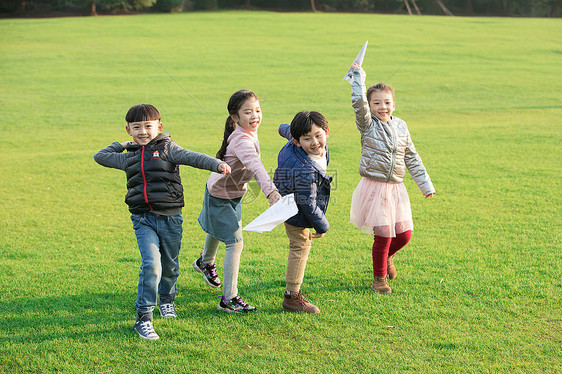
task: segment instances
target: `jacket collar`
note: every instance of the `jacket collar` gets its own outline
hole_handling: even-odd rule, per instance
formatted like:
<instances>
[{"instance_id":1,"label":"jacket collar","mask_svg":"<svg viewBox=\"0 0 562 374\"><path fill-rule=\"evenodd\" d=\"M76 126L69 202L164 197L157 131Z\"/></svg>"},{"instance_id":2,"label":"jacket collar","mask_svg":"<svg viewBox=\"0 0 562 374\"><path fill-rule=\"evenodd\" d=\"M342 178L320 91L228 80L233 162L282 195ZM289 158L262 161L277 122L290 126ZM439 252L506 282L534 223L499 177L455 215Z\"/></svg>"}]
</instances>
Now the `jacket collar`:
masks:
<instances>
[{"instance_id":1,"label":"jacket collar","mask_svg":"<svg viewBox=\"0 0 562 374\"><path fill-rule=\"evenodd\" d=\"M313 168L325 179L331 180L331 177L326 174L323 170L319 169L315 162L311 160L305 151L300 147L298 147L292 140L288 143L291 144L296 157L301 163L309 165ZM326 160L329 165L329 150L327 145L325 146L326 154Z\"/></svg>"},{"instance_id":2,"label":"jacket collar","mask_svg":"<svg viewBox=\"0 0 562 374\"><path fill-rule=\"evenodd\" d=\"M376 123L381 124L389 124L395 120L393 119L397 118L394 116L390 116L390 119L388 123L385 123L380 120L376 115L372 114L371 115L372 118Z\"/></svg>"}]
</instances>

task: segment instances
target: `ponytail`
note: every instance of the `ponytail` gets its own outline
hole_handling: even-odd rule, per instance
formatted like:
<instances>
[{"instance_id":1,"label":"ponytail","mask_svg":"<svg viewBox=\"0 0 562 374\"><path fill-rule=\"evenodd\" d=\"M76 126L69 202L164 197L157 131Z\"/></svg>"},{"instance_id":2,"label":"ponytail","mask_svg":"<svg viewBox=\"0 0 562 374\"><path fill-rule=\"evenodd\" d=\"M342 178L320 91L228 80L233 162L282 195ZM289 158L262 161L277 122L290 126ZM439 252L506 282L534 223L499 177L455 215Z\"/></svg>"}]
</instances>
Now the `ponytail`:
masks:
<instances>
[{"instance_id":1,"label":"ponytail","mask_svg":"<svg viewBox=\"0 0 562 374\"><path fill-rule=\"evenodd\" d=\"M245 101L252 98L258 100L260 100L255 93L251 91L247 90L239 90L230 97L227 109L230 114L226 120L223 141L221 147L217 153L215 157L224 161L225 156L227 148L227 141L229 137L233 132L236 128L237 125L231 117L230 115L237 115L241 107Z\"/></svg>"},{"instance_id":2,"label":"ponytail","mask_svg":"<svg viewBox=\"0 0 562 374\"><path fill-rule=\"evenodd\" d=\"M218 152L217 151L216 158L217 158L224 161L224 158L226 153L227 145L228 145L227 141L229 137L235 129L236 127L236 123L232 120L231 116L228 116L226 120L224 132L224 136L223 141L221 147Z\"/></svg>"}]
</instances>

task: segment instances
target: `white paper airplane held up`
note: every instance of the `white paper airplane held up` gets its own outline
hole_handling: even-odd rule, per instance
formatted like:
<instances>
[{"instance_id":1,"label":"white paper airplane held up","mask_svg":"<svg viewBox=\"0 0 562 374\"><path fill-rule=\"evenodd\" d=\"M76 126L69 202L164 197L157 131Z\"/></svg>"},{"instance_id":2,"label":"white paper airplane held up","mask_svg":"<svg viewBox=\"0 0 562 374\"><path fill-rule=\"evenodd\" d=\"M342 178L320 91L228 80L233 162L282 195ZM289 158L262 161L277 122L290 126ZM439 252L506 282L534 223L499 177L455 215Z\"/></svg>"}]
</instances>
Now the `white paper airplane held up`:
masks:
<instances>
[{"instance_id":1,"label":"white paper airplane held up","mask_svg":"<svg viewBox=\"0 0 562 374\"><path fill-rule=\"evenodd\" d=\"M299 212L294 198L294 194L290 194L285 196L284 196L276 203L265 211L243 228L243 230L261 233L265 231L270 231L278 225Z\"/></svg>"},{"instance_id":2,"label":"white paper airplane held up","mask_svg":"<svg viewBox=\"0 0 562 374\"><path fill-rule=\"evenodd\" d=\"M358 63L356 64L362 65L365 55L368 43L368 41L365 42L365 43L347 72L342 81L346 80L350 83L352 83L352 79L353 63Z\"/></svg>"}]
</instances>

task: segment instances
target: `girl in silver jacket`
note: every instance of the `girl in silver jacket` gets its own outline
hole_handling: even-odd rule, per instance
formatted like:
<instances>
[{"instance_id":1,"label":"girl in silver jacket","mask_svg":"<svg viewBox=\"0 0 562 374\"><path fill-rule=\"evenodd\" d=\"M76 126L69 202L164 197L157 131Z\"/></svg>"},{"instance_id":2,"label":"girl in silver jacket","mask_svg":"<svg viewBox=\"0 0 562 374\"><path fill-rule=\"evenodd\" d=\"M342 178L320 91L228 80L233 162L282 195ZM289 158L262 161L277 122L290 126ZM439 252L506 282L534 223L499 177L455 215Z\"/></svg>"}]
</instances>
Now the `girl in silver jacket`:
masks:
<instances>
[{"instance_id":1,"label":"girl in silver jacket","mask_svg":"<svg viewBox=\"0 0 562 374\"><path fill-rule=\"evenodd\" d=\"M393 256L410 241L413 224L409 198L403 182L406 167L426 199L433 197L435 190L420 157L416 151L405 122L391 115L395 108L393 88L383 83L377 83L366 90L365 83L366 74L359 65L354 64L352 84L352 102L356 117L356 125L361 134L362 151L359 172L362 177L352 196L350 222L367 234L374 234L374 241L372 249L373 269L374 280L371 289L387 295L392 292L387 280L396 278L396 269L393 263Z\"/></svg>"}]
</instances>

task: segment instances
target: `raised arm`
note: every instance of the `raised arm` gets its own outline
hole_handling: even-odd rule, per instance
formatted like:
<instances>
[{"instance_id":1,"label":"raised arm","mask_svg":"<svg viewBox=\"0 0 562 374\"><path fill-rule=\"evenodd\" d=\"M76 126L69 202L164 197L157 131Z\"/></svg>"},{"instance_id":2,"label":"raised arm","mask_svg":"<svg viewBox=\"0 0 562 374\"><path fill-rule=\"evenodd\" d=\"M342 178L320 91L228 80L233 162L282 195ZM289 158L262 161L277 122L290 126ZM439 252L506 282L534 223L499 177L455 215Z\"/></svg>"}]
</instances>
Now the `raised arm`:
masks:
<instances>
[{"instance_id":1,"label":"raised arm","mask_svg":"<svg viewBox=\"0 0 562 374\"><path fill-rule=\"evenodd\" d=\"M278 131L279 135L280 135L290 141L291 139L292 141L292 136L290 130L290 124L284 123L279 126Z\"/></svg>"},{"instance_id":2,"label":"raised arm","mask_svg":"<svg viewBox=\"0 0 562 374\"><path fill-rule=\"evenodd\" d=\"M371 124L371 115L366 95L366 90L365 83L366 75L363 69L358 65L354 63L354 69L352 73L352 90L351 94L353 107L355 112L357 128L361 131L365 131Z\"/></svg>"}]
</instances>

